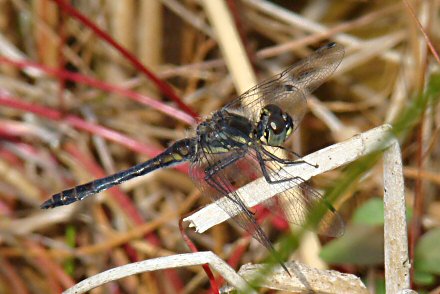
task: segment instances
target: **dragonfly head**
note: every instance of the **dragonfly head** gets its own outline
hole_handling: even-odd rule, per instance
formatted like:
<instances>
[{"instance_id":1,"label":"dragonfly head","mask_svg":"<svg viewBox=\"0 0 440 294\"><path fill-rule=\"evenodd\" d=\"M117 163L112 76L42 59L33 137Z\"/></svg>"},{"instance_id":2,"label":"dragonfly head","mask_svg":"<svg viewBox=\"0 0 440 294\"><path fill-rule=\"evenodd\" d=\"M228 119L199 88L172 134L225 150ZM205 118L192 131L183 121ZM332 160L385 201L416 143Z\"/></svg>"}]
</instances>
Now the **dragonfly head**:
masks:
<instances>
[{"instance_id":1,"label":"dragonfly head","mask_svg":"<svg viewBox=\"0 0 440 294\"><path fill-rule=\"evenodd\" d=\"M260 118L257 124L256 132L256 138L258 138L263 144L271 146L279 146L283 144L288 138L291 134L294 128L292 119L288 113L284 112L277 106L273 104L269 104L262 108Z\"/></svg>"}]
</instances>

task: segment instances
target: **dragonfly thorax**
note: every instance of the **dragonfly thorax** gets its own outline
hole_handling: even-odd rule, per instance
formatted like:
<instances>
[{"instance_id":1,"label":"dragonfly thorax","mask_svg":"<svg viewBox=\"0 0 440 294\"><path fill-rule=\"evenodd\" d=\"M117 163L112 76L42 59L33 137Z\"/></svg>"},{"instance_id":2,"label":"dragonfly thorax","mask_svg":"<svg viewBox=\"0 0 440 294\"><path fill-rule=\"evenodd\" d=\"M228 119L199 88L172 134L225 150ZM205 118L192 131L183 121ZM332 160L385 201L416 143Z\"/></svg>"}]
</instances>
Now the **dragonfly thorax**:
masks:
<instances>
[{"instance_id":1,"label":"dragonfly thorax","mask_svg":"<svg viewBox=\"0 0 440 294\"><path fill-rule=\"evenodd\" d=\"M293 121L291 117L288 113L284 112L277 106L273 104L269 104L262 108L259 120L257 123L256 132L256 138L266 145L273 146L279 146L283 144L288 138L291 134L294 128Z\"/></svg>"},{"instance_id":2,"label":"dragonfly thorax","mask_svg":"<svg viewBox=\"0 0 440 294\"><path fill-rule=\"evenodd\" d=\"M244 116L227 111L220 111L213 114L212 118L201 123L197 128L197 145L203 152L212 154L229 152L235 149L239 149L252 143L251 137L253 133L253 125L251 121Z\"/></svg>"}]
</instances>

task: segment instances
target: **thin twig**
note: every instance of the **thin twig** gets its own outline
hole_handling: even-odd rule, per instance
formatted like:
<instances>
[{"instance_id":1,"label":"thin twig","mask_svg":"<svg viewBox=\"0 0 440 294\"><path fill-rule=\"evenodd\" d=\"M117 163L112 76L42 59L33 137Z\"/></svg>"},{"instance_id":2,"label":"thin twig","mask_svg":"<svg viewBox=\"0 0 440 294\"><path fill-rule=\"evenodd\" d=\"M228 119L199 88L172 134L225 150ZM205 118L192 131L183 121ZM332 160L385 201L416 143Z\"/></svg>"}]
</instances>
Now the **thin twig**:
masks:
<instances>
[{"instance_id":1,"label":"thin twig","mask_svg":"<svg viewBox=\"0 0 440 294\"><path fill-rule=\"evenodd\" d=\"M208 16L216 32L219 44L225 59L228 68L232 76L238 93L242 93L255 85L257 80L254 74L252 67L240 38L239 34L236 28L227 6L225 2L221 0L204 0L203 3Z\"/></svg>"},{"instance_id":2,"label":"thin twig","mask_svg":"<svg viewBox=\"0 0 440 294\"><path fill-rule=\"evenodd\" d=\"M440 58L438 53L435 49L433 44L426 32L424 28L418 19L415 13L413 8L407 0L403 0L404 3L411 15L413 19L416 23L419 29L423 35L431 52L436 60L439 65L440 63Z\"/></svg>"}]
</instances>

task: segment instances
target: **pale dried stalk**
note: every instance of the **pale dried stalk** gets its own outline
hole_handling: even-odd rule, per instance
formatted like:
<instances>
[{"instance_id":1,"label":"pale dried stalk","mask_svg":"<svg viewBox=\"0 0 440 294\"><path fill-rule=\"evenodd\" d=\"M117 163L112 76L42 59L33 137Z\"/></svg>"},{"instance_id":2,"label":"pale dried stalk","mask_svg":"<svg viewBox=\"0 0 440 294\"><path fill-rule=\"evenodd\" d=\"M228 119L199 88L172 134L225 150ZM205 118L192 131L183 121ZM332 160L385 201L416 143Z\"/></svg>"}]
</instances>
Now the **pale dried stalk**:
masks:
<instances>
[{"instance_id":1,"label":"pale dried stalk","mask_svg":"<svg viewBox=\"0 0 440 294\"><path fill-rule=\"evenodd\" d=\"M297 293L353 293L368 293L367 289L359 277L350 274L346 274L331 270L319 270L295 261L285 262L285 264L292 276L287 275L285 271L280 268L264 278L262 282L261 286L266 288ZM240 269L239 274L246 280L251 280L263 270L264 265L253 265L247 264Z\"/></svg>"},{"instance_id":2,"label":"pale dried stalk","mask_svg":"<svg viewBox=\"0 0 440 294\"><path fill-rule=\"evenodd\" d=\"M152 0L141 0L139 7L139 13L140 15L137 20L138 30L137 29L138 55L143 63L148 67L154 70L158 68L162 64L163 40L162 41L163 36L162 32L163 28L163 14L162 3L158 0L150 1Z\"/></svg>"},{"instance_id":3,"label":"pale dried stalk","mask_svg":"<svg viewBox=\"0 0 440 294\"><path fill-rule=\"evenodd\" d=\"M360 132L359 131L358 128L350 126L346 126L336 115L325 106L325 104L315 97L308 97L308 104L310 111L326 125L332 133L333 136L336 140L338 142L345 140Z\"/></svg>"},{"instance_id":4,"label":"pale dried stalk","mask_svg":"<svg viewBox=\"0 0 440 294\"><path fill-rule=\"evenodd\" d=\"M111 16L109 20L110 22L112 33L115 39L124 47L129 51L133 51L134 37L133 33L134 31L134 14L136 10L134 0L126 0L124 1L119 1L109 2L109 7Z\"/></svg>"},{"instance_id":5,"label":"pale dried stalk","mask_svg":"<svg viewBox=\"0 0 440 294\"><path fill-rule=\"evenodd\" d=\"M408 251L407 227L405 211L404 184L403 173L400 149L398 142L395 139L393 143L384 153L384 204L385 214L384 231L385 253L385 269L386 293L392 294L410 288L410 278L409 274L410 266Z\"/></svg>"},{"instance_id":6,"label":"pale dried stalk","mask_svg":"<svg viewBox=\"0 0 440 294\"><path fill-rule=\"evenodd\" d=\"M176 0L160 0L166 7L172 11L177 15L184 21L190 25L206 35L210 38L215 40L216 36L214 32L204 21L200 16L190 10L178 1Z\"/></svg>"},{"instance_id":7,"label":"pale dried stalk","mask_svg":"<svg viewBox=\"0 0 440 294\"><path fill-rule=\"evenodd\" d=\"M409 78L412 73L408 66L409 62L403 62L402 67L396 80L393 89L391 93L391 97L389 105L387 109L386 108L387 113L385 118L385 122L389 123L395 120L398 116L404 107L407 100L406 100L410 95L408 92L408 87L411 82L411 78ZM406 56L403 58L409 59L412 57Z\"/></svg>"},{"instance_id":8,"label":"pale dried stalk","mask_svg":"<svg viewBox=\"0 0 440 294\"><path fill-rule=\"evenodd\" d=\"M133 51L134 37L132 32L134 31L134 16L135 8L133 0L128 0L124 1L110 1L109 6L110 16L109 21L111 33L115 40L122 46L131 52ZM104 63L106 80L116 84L120 83L127 80L128 76L125 70L116 62ZM122 62L123 59L117 51L110 47L104 47L104 48L112 59L116 61L120 60Z\"/></svg>"},{"instance_id":9,"label":"pale dried stalk","mask_svg":"<svg viewBox=\"0 0 440 294\"><path fill-rule=\"evenodd\" d=\"M363 42L363 45L357 52L345 57L343 61L339 67L335 75L340 75L360 66L361 64L365 64L370 61L377 56L379 56L384 52L389 52L397 45L403 41L406 36L406 31L398 31L387 35L372 39ZM350 50L353 48L349 48Z\"/></svg>"},{"instance_id":10,"label":"pale dried stalk","mask_svg":"<svg viewBox=\"0 0 440 294\"><path fill-rule=\"evenodd\" d=\"M243 93L257 83L257 80L237 30L224 0L204 0L202 1L208 17L216 33L217 39L229 71L231 74L238 93Z\"/></svg>"},{"instance_id":11,"label":"pale dried stalk","mask_svg":"<svg viewBox=\"0 0 440 294\"><path fill-rule=\"evenodd\" d=\"M246 265L241 268L238 274L225 262L211 252L197 252L156 258L114 268L86 279L65 291L64 294L75 293L83 293L106 283L136 274L156 270L160 270L179 267L208 264L225 278L229 285L228 288L233 288L246 293L255 293L249 286L246 281L254 279L264 265ZM316 293L360 293L367 293L366 288L358 277L329 270L318 270L297 262L287 262L286 265L291 273L293 273L292 277L287 275L281 268L274 269L270 274L263 279L261 286L273 289L300 292L308 292L312 289Z\"/></svg>"},{"instance_id":12,"label":"pale dried stalk","mask_svg":"<svg viewBox=\"0 0 440 294\"><path fill-rule=\"evenodd\" d=\"M25 203L32 205L38 205L40 198L40 192L34 183L33 183L25 177L23 175L15 166L11 165L5 160L0 160L0 175L5 183L7 183L17 189L18 193L17 194L17 198L19 198Z\"/></svg>"},{"instance_id":13,"label":"pale dried stalk","mask_svg":"<svg viewBox=\"0 0 440 294\"><path fill-rule=\"evenodd\" d=\"M35 38L36 43L35 43L39 60L44 64L53 67L58 65L58 59L59 55L58 50L59 42L56 37L46 31L39 26L34 26L34 30L33 34ZM56 5L54 2L50 2L38 0L36 1L32 1L32 9L31 13L37 16L52 29L57 27L58 23L59 13Z\"/></svg>"},{"instance_id":14,"label":"pale dried stalk","mask_svg":"<svg viewBox=\"0 0 440 294\"><path fill-rule=\"evenodd\" d=\"M157 258L129 264L111 269L98 274L84 280L62 293L68 294L77 293L84 293L103 284L136 274L152 271L159 270L181 267L208 264L219 273L221 274L226 281L240 291L245 291L245 289L249 289L245 280L239 275L226 263L214 254L211 252L199 252L195 253L190 253ZM251 292L247 291L247 293L255 293Z\"/></svg>"},{"instance_id":15,"label":"pale dried stalk","mask_svg":"<svg viewBox=\"0 0 440 294\"><path fill-rule=\"evenodd\" d=\"M26 60L27 58L25 54L23 53L16 47L6 38L4 37L2 33L0 33L0 54L12 59L21 60ZM24 70L27 74L31 77L37 78L42 76L42 72L40 70L29 67L25 67Z\"/></svg>"}]
</instances>

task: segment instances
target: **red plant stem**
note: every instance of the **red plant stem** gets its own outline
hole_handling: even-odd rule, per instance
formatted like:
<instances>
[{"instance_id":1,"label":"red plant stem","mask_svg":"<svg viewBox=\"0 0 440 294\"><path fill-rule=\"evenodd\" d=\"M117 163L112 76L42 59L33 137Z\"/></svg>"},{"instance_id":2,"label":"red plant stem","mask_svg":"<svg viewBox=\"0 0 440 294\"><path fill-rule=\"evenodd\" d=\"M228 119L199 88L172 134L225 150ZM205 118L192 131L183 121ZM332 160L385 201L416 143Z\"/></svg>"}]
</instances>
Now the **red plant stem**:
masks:
<instances>
[{"instance_id":1,"label":"red plant stem","mask_svg":"<svg viewBox=\"0 0 440 294\"><path fill-rule=\"evenodd\" d=\"M48 67L43 65L28 61L23 61L13 60L3 56L0 56L0 63L9 64L21 68L36 68L49 75L87 85L109 92L118 94L129 98L140 103L147 105L170 116L189 124L193 124L196 122L192 117L181 111L149 97L127 89L109 84L80 74Z\"/></svg>"},{"instance_id":2,"label":"red plant stem","mask_svg":"<svg viewBox=\"0 0 440 294\"><path fill-rule=\"evenodd\" d=\"M49 119L57 121L62 121L78 129L86 131L93 134L98 135L109 140L120 144L127 147L132 150L139 153L148 155L149 157L153 157L157 155L161 152L159 149L153 148L141 143L115 131L96 124L85 121L77 116L69 115L63 117L62 113L56 110L22 101L18 99L7 96L0 93L0 105L6 106L30 112ZM175 168L180 171L187 173L187 167L183 166L176 166Z\"/></svg>"},{"instance_id":3,"label":"red plant stem","mask_svg":"<svg viewBox=\"0 0 440 294\"><path fill-rule=\"evenodd\" d=\"M403 2L407 8L416 24L426 41L427 45L438 64L440 64L440 57L430 37L421 23L418 18L414 9L411 5L407 0L404 0Z\"/></svg>"},{"instance_id":4,"label":"red plant stem","mask_svg":"<svg viewBox=\"0 0 440 294\"><path fill-rule=\"evenodd\" d=\"M19 98L14 98L5 94L0 92L0 105L22 110L28 112L30 112L49 119L54 120L59 120L62 118L62 114L59 112L50 108L44 107L37 105L21 101Z\"/></svg>"},{"instance_id":5,"label":"red plant stem","mask_svg":"<svg viewBox=\"0 0 440 294\"><path fill-rule=\"evenodd\" d=\"M16 166L22 166L22 162L18 156L10 151L6 149L2 146L0 146L0 157L8 163L8 164Z\"/></svg>"},{"instance_id":6,"label":"red plant stem","mask_svg":"<svg viewBox=\"0 0 440 294\"><path fill-rule=\"evenodd\" d=\"M59 111L49 108L22 101L17 98L8 97L8 96L0 94L0 105L6 106L30 112L49 119L57 121L62 121L78 129L84 130L101 136L112 141L122 144L137 152L151 156L157 155L160 151L145 145L117 132L90 122L85 121L77 116L69 115L65 116Z\"/></svg>"},{"instance_id":7,"label":"red plant stem","mask_svg":"<svg viewBox=\"0 0 440 294\"><path fill-rule=\"evenodd\" d=\"M104 127L90 122L85 121L77 116L69 115L63 117L62 113L56 110L22 101L0 94L0 105L7 106L27 111L52 120L61 120L75 128L89 132L125 146L134 151L139 153L148 155L149 157L153 157L157 155L161 152L159 149L153 148L141 143L113 130ZM175 168L183 172L187 173L187 167L183 166L176 166Z\"/></svg>"},{"instance_id":8,"label":"red plant stem","mask_svg":"<svg viewBox=\"0 0 440 294\"><path fill-rule=\"evenodd\" d=\"M183 220L186 215L183 215L179 220L179 229L183 239L188 246L191 251L194 252L199 252L197 248L185 232L185 230L183 227ZM208 264L207 264L202 265L202 266L209 279L211 287L212 292L215 293L219 293L219 289L217 283L213 274Z\"/></svg>"},{"instance_id":9,"label":"red plant stem","mask_svg":"<svg viewBox=\"0 0 440 294\"><path fill-rule=\"evenodd\" d=\"M194 118L197 119L199 116L178 97L170 86L155 75L150 71L131 53L117 42L108 34L102 30L91 21L72 6L64 1L62 0L53 0L59 7L78 20L83 24L89 28L96 34L100 37L105 41L111 45L123 55L128 60L132 63L135 68L146 75L150 80L154 82L159 89L167 96L177 103L179 107Z\"/></svg>"},{"instance_id":10,"label":"red plant stem","mask_svg":"<svg viewBox=\"0 0 440 294\"><path fill-rule=\"evenodd\" d=\"M135 224L140 225L144 223L144 219L132 202L128 196L117 187L112 187L108 191L121 208L122 211L126 214L129 219L132 219ZM98 164L91 158L84 154L72 144L66 144L66 150L84 166L97 178L105 176L104 172ZM173 282L174 289L178 292L183 288L183 283L173 268L165 272L168 280ZM150 232L144 238L151 244L155 246L160 246L161 243L159 239L155 234ZM137 255L133 248L127 244L124 248L132 260L133 261L138 260Z\"/></svg>"},{"instance_id":11,"label":"red plant stem","mask_svg":"<svg viewBox=\"0 0 440 294\"><path fill-rule=\"evenodd\" d=\"M71 115L63 117L63 121L74 127L78 129L84 130L93 134L98 134L102 137L110 140L124 145L130 149L140 153L146 154L151 157L158 155L161 151L155 148L150 147L141 143L113 130L109 129L93 123L86 121L79 117Z\"/></svg>"},{"instance_id":12,"label":"red plant stem","mask_svg":"<svg viewBox=\"0 0 440 294\"><path fill-rule=\"evenodd\" d=\"M176 270L174 269L165 269L164 272L167 277L167 281L170 281L176 291L176 293L181 293L185 292L183 290L185 286L185 284L179 276Z\"/></svg>"},{"instance_id":13,"label":"red plant stem","mask_svg":"<svg viewBox=\"0 0 440 294\"><path fill-rule=\"evenodd\" d=\"M233 252L230 256L227 262L233 269L237 269L239 263L249 244L251 239L252 239L251 235L248 235L241 240L237 247L236 246ZM223 277L219 277L217 281L218 284L222 284L224 281Z\"/></svg>"},{"instance_id":14,"label":"red plant stem","mask_svg":"<svg viewBox=\"0 0 440 294\"><path fill-rule=\"evenodd\" d=\"M35 135L35 131L29 124L21 122L19 122L11 120L6 120L0 119L0 137L4 136L12 138L18 138L24 136L31 136L38 137L38 135Z\"/></svg>"}]
</instances>

